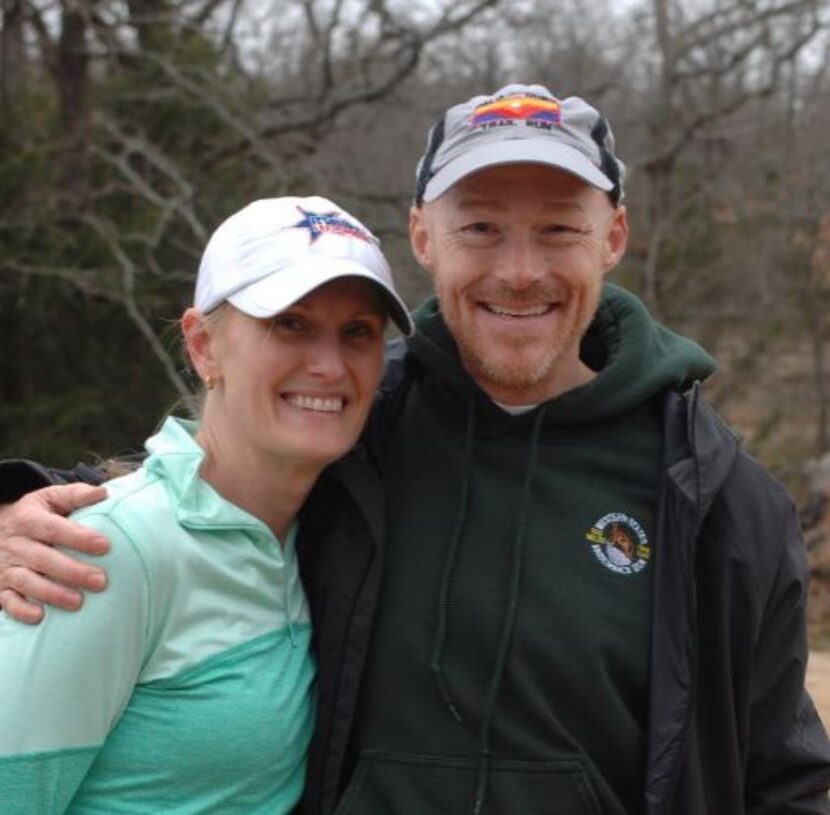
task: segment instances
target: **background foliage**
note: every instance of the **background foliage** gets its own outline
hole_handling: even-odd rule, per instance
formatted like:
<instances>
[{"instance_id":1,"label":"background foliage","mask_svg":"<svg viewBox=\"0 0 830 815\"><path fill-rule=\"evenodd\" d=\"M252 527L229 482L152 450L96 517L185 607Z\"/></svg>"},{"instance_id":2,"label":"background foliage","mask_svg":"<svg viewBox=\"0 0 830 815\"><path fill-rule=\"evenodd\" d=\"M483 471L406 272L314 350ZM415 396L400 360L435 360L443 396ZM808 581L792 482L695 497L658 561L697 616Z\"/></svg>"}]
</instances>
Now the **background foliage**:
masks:
<instances>
[{"instance_id":1,"label":"background foliage","mask_svg":"<svg viewBox=\"0 0 830 815\"><path fill-rule=\"evenodd\" d=\"M404 231L414 172L427 128L447 104L515 80L543 82L561 95L587 95L611 118L628 171L627 201L634 228L631 250L618 275L668 324L702 341L720 359L721 371L708 387L710 396L744 434L751 449L803 494L805 463L828 450L828 293L830 289L830 140L829 5L819 0L646 0L622 3L582 0L3 0L0 111L0 456L27 456L59 464L137 448L163 413L192 387L178 350L175 320L188 301L201 249L214 226L254 197L317 193L335 198L380 233L409 303L416 304L429 287L409 254Z\"/></svg>"}]
</instances>

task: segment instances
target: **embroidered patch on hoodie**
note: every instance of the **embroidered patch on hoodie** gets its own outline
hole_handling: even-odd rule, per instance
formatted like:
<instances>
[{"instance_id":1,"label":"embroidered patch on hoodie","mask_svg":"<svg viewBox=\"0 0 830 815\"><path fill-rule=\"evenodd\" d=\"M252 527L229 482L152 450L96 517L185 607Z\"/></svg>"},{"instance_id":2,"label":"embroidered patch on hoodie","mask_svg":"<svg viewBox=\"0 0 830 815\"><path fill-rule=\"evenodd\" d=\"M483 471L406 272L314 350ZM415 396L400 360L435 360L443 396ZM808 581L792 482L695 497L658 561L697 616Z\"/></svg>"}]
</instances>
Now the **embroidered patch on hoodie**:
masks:
<instances>
[{"instance_id":1,"label":"embroidered patch on hoodie","mask_svg":"<svg viewBox=\"0 0 830 815\"><path fill-rule=\"evenodd\" d=\"M608 569L622 575L636 574L642 571L648 563L651 553L651 547L642 526L634 519L623 513L616 512L607 514L598 519L588 531L586 537L597 560Z\"/></svg>"}]
</instances>

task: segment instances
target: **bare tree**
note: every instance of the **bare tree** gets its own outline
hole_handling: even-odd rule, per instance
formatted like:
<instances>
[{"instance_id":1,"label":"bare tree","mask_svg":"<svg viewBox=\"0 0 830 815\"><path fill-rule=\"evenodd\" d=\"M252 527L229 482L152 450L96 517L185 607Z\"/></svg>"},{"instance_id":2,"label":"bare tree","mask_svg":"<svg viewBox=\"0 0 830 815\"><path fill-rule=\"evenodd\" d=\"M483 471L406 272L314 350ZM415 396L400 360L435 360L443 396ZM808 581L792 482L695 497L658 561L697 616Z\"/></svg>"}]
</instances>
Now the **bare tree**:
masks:
<instances>
[{"instance_id":1,"label":"bare tree","mask_svg":"<svg viewBox=\"0 0 830 815\"><path fill-rule=\"evenodd\" d=\"M770 97L780 85L783 71L828 24L821 16L821 0L770 0L749 3L738 0L721 0L695 8L669 0L652 0L652 14L639 17L642 34L654 42L653 58L646 66L647 93L641 98L648 101L642 110L646 148L635 169L645 175L644 193L646 216L644 227L651 240L642 266L644 298L658 314L661 308L659 272L665 240L699 197L707 195L705 163L712 162L711 138L728 119L752 101ZM684 176L682 162L695 152L700 172Z\"/></svg>"},{"instance_id":2,"label":"bare tree","mask_svg":"<svg viewBox=\"0 0 830 815\"><path fill-rule=\"evenodd\" d=\"M27 2L26 17L55 88L60 124L54 141L60 186L68 196L52 228L69 232L95 249L96 264L80 263L67 256L60 265L31 263L24 256L10 257L6 267L21 274L49 274L120 303L161 362L177 391L187 391L174 362L153 329L144 293L167 279L177 288L186 272L191 272L212 225L232 206L252 196L302 190L308 179L304 167L345 124L349 111L378 104L412 75L426 46L468 24L496 0L472 0L434 5L428 13L417 14L402 3L304 0L300 3L274 2L270 8L275 37L280 36L279 20L287 16L293 49L257 66L227 46L246 4L185 0L129 0L125 7L103 0L60 0L56 27L43 8ZM6 39L12 44L20 39L21 11L15 4L6 18ZM224 179L227 172L235 183L221 192L213 190L213 179ZM123 218L125 212L142 213L137 219Z\"/></svg>"}]
</instances>

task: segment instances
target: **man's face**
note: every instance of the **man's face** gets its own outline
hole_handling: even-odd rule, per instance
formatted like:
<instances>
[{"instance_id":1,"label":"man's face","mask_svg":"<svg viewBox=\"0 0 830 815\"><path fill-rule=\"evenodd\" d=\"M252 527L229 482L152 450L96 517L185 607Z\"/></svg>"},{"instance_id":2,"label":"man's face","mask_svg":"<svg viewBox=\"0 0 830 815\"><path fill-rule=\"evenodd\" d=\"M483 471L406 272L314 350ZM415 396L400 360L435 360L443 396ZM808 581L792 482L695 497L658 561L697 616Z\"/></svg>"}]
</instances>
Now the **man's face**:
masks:
<instances>
[{"instance_id":1,"label":"man's face","mask_svg":"<svg viewBox=\"0 0 830 815\"><path fill-rule=\"evenodd\" d=\"M456 340L466 370L494 400L507 404L530 404L543 401L589 380L593 375L579 359L579 342L595 313L604 275L614 267L625 250L628 228L624 207L614 207L605 193L560 170L537 164L519 164L491 167L464 178L436 200L411 211L410 234L415 256L433 278L442 314Z\"/></svg>"}]
</instances>

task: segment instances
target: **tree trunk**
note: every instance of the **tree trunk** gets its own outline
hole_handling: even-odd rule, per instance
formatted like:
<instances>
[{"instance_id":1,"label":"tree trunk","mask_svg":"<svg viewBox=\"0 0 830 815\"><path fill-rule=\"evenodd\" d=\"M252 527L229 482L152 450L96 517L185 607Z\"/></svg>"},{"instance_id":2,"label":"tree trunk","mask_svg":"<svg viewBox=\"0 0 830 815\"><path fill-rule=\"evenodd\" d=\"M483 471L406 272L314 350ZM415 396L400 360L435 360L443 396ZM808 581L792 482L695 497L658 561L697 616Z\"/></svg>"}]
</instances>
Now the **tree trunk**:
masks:
<instances>
[{"instance_id":1,"label":"tree trunk","mask_svg":"<svg viewBox=\"0 0 830 815\"><path fill-rule=\"evenodd\" d=\"M24 22L21 0L2 0L3 17L0 35L0 103L6 115L12 112L16 103L22 95L25 84L26 62L24 43Z\"/></svg>"},{"instance_id":2,"label":"tree trunk","mask_svg":"<svg viewBox=\"0 0 830 815\"><path fill-rule=\"evenodd\" d=\"M84 209L88 201L90 180L89 145L91 126L89 60L86 40L89 15L89 0L62 0L62 25L57 47L54 75L59 101L59 113L64 136L65 149L59 179L60 186L72 205Z\"/></svg>"}]
</instances>

